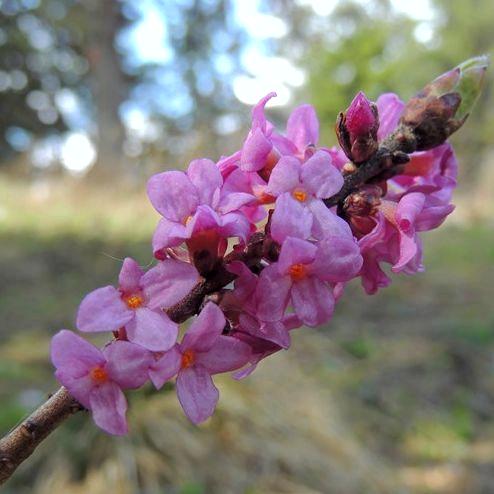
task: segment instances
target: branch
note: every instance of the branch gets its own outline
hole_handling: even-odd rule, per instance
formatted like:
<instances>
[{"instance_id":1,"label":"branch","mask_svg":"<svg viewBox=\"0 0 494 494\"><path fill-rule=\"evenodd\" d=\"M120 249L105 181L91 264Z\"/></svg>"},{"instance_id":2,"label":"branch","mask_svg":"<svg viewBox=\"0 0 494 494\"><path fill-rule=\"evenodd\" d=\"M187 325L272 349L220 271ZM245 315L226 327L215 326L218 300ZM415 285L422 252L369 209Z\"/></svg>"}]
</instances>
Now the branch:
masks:
<instances>
[{"instance_id":1,"label":"branch","mask_svg":"<svg viewBox=\"0 0 494 494\"><path fill-rule=\"evenodd\" d=\"M22 423L9 432L0 442L0 485L10 478L19 465L32 454L37 446L68 417L84 409L75 399L71 397L66 389L62 387ZM228 263L239 260L250 266L257 264L272 248L268 237L261 233L253 234L245 251L235 250L225 257L210 276L197 284L186 297L166 311L169 317L177 323L183 322L198 312L205 297L223 288L234 280L235 276L226 269ZM340 204L345 198L364 184L386 172L393 172L393 168L408 157L403 154L415 151L415 143L413 134L407 127L401 126L386 139L373 157L358 166L355 172L346 176L341 191L323 202L329 207Z\"/></svg>"},{"instance_id":2,"label":"branch","mask_svg":"<svg viewBox=\"0 0 494 494\"><path fill-rule=\"evenodd\" d=\"M26 419L19 425L9 432L4 438L0 440L0 485L10 478L19 465L32 454L37 446L55 429L67 418L84 408L67 392L69 391L62 387Z\"/></svg>"}]
</instances>

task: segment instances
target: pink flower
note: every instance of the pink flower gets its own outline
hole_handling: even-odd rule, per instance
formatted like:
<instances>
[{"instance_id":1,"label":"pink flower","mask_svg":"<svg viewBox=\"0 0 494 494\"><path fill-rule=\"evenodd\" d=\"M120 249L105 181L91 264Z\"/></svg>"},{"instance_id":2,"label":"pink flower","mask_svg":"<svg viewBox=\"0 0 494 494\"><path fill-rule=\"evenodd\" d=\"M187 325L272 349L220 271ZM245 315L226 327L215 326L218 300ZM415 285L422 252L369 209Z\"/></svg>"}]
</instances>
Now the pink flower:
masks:
<instances>
[{"instance_id":1,"label":"pink flower","mask_svg":"<svg viewBox=\"0 0 494 494\"><path fill-rule=\"evenodd\" d=\"M287 122L286 136L280 135L266 118L264 113L265 105L277 93L268 93L254 108L252 114L252 125L249 134L242 147L239 166L242 171L249 172L258 172L264 180L268 180L270 172L281 156L296 156L303 161L312 155L318 142L319 136L319 123L314 108L309 104L299 105L290 115ZM227 166L225 161L223 168Z\"/></svg>"},{"instance_id":2,"label":"pink flower","mask_svg":"<svg viewBox=\"0 0 494 494\"><path fill-rule=\"evenodd\" d=\"M308 104L303 104L294 109L290 115L287 122L286 138L294 144L300 158L304 160L307 156L309 150L313 149L317 146L319 138L319 122L314 107Z\"/></svg>"},{"instance_id":3,"label":"pink flower","mask_svg":"<svg viewBox=\"0 0 494 494\"><path fill-rule=\"evenodd\" d=\"M316 326L328 321L333 313L334 305L333 284L349 280L358 274L362 265L362 260L357 244L352 240L346 238L336 237L327 238L314 244L297 238L288 237L282 245L278 262L271 264L262 271L257 289L259 302L258 313L265 321L276 321L281 320L289 299L295 313L302 322L309 326Z\"/></svg>"},{"instance_id":4,"label":"pink flower","mask_svg":"<svg viewBox=\"0 0 494 494\"><path fill-rule=\"evenodd\" d=\"M121 435L127 433L126 413L127 403L122 389L131 389L141 387L148 380L148 369L151 362L151 353L139 346L125 341L116 341L108 345L101 351L69 330L62 330L53 337L51 344L51 359L56 368L55 375L62 385L66 387L73 397L85 407L91 410L95 423L102 429L111 434Z\"/></svg>"},{"instance_id":5,"label":"pink flower","mask_svg":"<svg viewBox=\"0 0 494 494\"><path fill-rule=\"evenodd\" d=\"M268 158L269 158L273 148L273 144L271 140L271 136L273 129L272 125L268 122L264 114L264 108L267 102L272 98L276 96L276 93L271 92L259 101L252 111L252 124L251 129L242 147L240 159L240 168L244 171L250 172L255 171L259 171L266 166ZM277 161L276 154L270 157Z\"/></svg>"},{"instance_id":6,"label":"pink flower","mask_svg":"<svg viewBox=\"0 0 494 494\"><path fill-rule=\"evenodd\" d=\"M233 374L233 378L238 380L243 379L252 374L257 367L258 363L265 358L281 350L286 349L286 347L280 345L271 340L263 338L263 334L261 333L256 334L249 332L245 332L241 326L239 329L232 334L232 335L250 346L251 350L251 357L249 360L249 365L241 369ZM287 332L299 328L302 324L296 315L292 314L285 315L281 322L285 331Z\"/></svg>"},{"instance_id":7,"label":"pink flower","mask_svg":"<svg viewBox=\"0 0 494 494\"><path fill-rule=\"evenodd\" d=\"M234 285L234 289L223 297L221 302L221 306L228 318L233 330L235 336L239 333L249 334L250 336L271 342L281 348L287 349L290 345L290 337L284 319L282 311L278 320L271 318L264 320L258 309L262 303L258 298L263 295L257 290L259 283L259 277L250 271L250 270L244 263L237 261L232 263L228 266L228 270L237 275Z\"/></svg>"},{"instance_id":8,"label":"pink flower","mask_svg":"<svg viewBox=\"0 0 494 494\"><path fill-rule=\"evenodd\" d=\"M193 423L198 424L204 421L212 415L219 397L219 393L212 380L211 375L238 369L247 363L251 355L250 347L237 339L222 334L226 321L221 309L213 303L209 302L188 329L181 343L168 352L151 367L150 378L158 389L169 379L178 373L177 378L177 395L184 411L187 416Z\"/></svg>"},{"instance_id":9,"label":"pink flower","mask_svg":"<svg viewBox=\"0 0 494 494\"><path fill-rule=\"evenodd\" d=\"M184 262L168 259L162 262L144 274L135 261L130 258L125 258L119 277L119 289L109 286L97 289L87 295L80 304L76 323L79 330L85 332L117 331L124 326L127 339L153 351L166 351L174 345L178 334L178 327L161 309L171 306L181 300L199 280L199 275L192 265Z\"/></svg>"},{"instance_id":10,"label":"pink flower","mask_svg":"<svg viewBox=\"0 0 494 494\"><path fill-rule=\"evenodd\" d=\"M302 164L297 158L289 156L282 157L271 173L266 192L278 198L276 203L271 225L271 233L273 238L280 243L288 236L296 237L305 239L312 235L318 239L337 228L336 223L345 223L336 217L323 203L321 199L330 197L339 191L343 184L343 177L336 167L332 165L330 155L322 150L317 152ZM340 227L347 230L346 226Z\"/></svg>"},{"instance_id":11,"label":"pink flower","mask_svg":"<svg viewBox=\"0 0 494 494\"><path fill-rule=\"evenodd\" d=\"M213 162L207 159L199 159L191 162L186 173L179 171L168 171L152 176L148 182L147 189L149 198L153 206L163 217L160 221L153 237L153 251L159 257L165 248L179 246L182 242L195 238L196 242L203 243L208 250L218 248L222 239L235 236L239 237L244 240L250 231L250 224L246 217L237 211L243 206L256 200L252 195L244 192L231 192L227 194L222 194L223 179L219 169Z\"/></svg>"},{"instance_id":12,"label":"pink flower","mask_svg":"<svg viewBox=\"0 0 494 494\"><path fill-rule=\"evenodd\" d=\"M457 161L451 146L446 143L426 151L413 153L409 162L403 166L403 171L379 186L364 188L349 199L350 207L345 210L353 232L357 236L364 261L361 273L364 288L369 293L374 293L378 288L386 286L391 282L380 266L381 262L390 263L394 272L413 273L423 270L421 241L418 233L438 227L454 209L450 202L453 191L456 185ZM380 140L385 139L397 126L405 105L396 95L389 93L379 97L377 103L380 119L378 134Z\"/></svg>"},{"instance_id":13,"label":"pink flower","mask_svg":"<svg viewBox=\"0 0 494 494\"><path fill-rule=\"evenodd\" d=\"M406 193L398 202L382 199L378 207L378 211L374 217L375 226L369 233L361 237L359 243L364 261L361 273L363 286L367 293L371 294L376 292L378 288L389 286L390 280L380 267L380 262L392 263L392 272L411 274L423 270L422 261L422 245L418 233L438 227L454 209L453 205L444 204L435 197L416 192Z\"/></svg>"}]
</instances>

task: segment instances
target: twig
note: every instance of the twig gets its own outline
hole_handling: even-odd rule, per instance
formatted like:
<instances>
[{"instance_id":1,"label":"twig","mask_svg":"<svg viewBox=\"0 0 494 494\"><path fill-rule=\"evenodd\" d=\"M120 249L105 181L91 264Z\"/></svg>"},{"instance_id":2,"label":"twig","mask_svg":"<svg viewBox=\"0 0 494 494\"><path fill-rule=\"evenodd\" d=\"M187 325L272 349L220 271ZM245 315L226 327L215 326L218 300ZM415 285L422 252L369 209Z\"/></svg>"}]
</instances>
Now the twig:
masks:
<instances>
[{"instance_id":1,"label":"twig","mask_svg":"<svg viewBox=\"0 0 494 494\"><path fill-rule=\"evenodd\" d=\"M68 417L83 409L83 408L68 392L63 386L60 389L19 425L9 432L4 438L0 440L0 484L6 481L23 461L30 456L41 442Z\"/></svg>"},{"instance_id":2,"label":"twig","mask_svg":"<svg viewBox=\"0 0 494 494\"><path fill-rule=\"evenodd\" d=\"M24 421L5 435L0 441L0 485L10 478L19 465L32 454L37 446L68 417L84 408L62 387ZM170 318L179 324L197 313L205 296L218 291L234 280L236 276L226 270L226 265L235 260L241 260L249 265L256 265L271 247L262 233L254 235L245 251L234 251L225 258L212 275L197 284L185 298L166 311ZM404 161L404 153L414 152L415 146L413 134L403 127L399 127L382 145L374 156L367 161L359 165L355 172L345 177L344 184L340 192L324 201L328 207L338 205L350 194L364 184L385 172L392 172L394 166Z\"/></svg>"}]
</instances>

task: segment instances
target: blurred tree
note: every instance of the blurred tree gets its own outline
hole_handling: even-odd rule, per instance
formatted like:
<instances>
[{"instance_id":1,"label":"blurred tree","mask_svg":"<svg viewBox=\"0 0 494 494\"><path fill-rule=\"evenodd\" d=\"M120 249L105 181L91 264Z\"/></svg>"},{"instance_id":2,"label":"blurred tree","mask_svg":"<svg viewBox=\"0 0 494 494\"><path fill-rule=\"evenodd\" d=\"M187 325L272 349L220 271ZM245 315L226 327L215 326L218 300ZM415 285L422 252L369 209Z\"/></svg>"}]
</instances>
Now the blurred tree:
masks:
<instances>
[{"instance_id":1,"label":"blurred tree","mask_svg":"<svg viewBox=\"0 0 494 494\"><path fill-rule=\"evenodd\" d=\"M87 72L87 63L81 52L81 29L66 29L65 20L69 10L74 2L49 0L42 2L34 0L4 0L0 6L0 163L4 163L14 153L27 150L35 137L43 137L67 128L60 99L64 89L78 87L85 79Z\"/></svg>"},{"instance_id":2,"label":"blurred tree","mask_svg":"<svg viewBox=\"0 0 494 494\"><path fill-rule=\"evenodd\" d=\"M248 36L234 18L235 6L233 0L147 0L138 3L127 0L44 0L7 0L0 3L0 102L2 109L0 120L0 160L5 160L13 153L27 150L36 141L69 130L80 130L93 138L99 152L95 172L106 170L112 175L116 169L124 173L125 149L132 158L144 154L146 142L167 154L182 154L187 147L217 155L218 118L224 117L234 127L240 105L232 93L232 76L240 70L240 51ZM133 127L137 114L140 120L137 130ZM51 144L60 147L60 138Z\"/></svg>"},{"instance_id":3,"label":"blurred tree","mask_svg":"<svg viewBox=\"0 0 494 494\"><path fill-rule=\"evenodd\" d=\"M235 21L235 2L231 0L148 0L139 4L128 1L124 2L126 11L135 21L121 42L126 48L125 66L127 71L137 76L138 80L131 92L130 104L138 107L147 117L159 122L164 130L164 139L156 144L164 151L173 154L198 151L213 156L221 153L217 142L222 131L218 129L218 119L225 118L227 122L235 122L241 105L233 94L232 85L234 75L242 71L240 60L241 51L248 38L243 28ZM155 35L152 39L162 44L162 51L150 50L138 58L129 47L129 43L135 43L135 39L128 34L139 25L147 27L153 25L162 30L161 40Z\"/></svg>"},{"instance_id":4,"label":"blurred tree","mask_svg":"<svg viewBox=\"0 0 494 494\"><path fill-rule=\"evenodd\" d=\"M122 162L124 158L123 151L125 132L119 113L120 107L127 97L131 78L122 72L121 63L121 56L115 48L115 38L128 22L121 10L121 2L114 0L85 0L84 5L85 13L84 25L88 27L85 30L84 49L90 68L90 84L92 103L97 130L97 148L98 152L96 165L94 169L98 178L102 178L102 174L111 176L117 171L122 174L127 171Z\"/></svg>"}]
</instances>

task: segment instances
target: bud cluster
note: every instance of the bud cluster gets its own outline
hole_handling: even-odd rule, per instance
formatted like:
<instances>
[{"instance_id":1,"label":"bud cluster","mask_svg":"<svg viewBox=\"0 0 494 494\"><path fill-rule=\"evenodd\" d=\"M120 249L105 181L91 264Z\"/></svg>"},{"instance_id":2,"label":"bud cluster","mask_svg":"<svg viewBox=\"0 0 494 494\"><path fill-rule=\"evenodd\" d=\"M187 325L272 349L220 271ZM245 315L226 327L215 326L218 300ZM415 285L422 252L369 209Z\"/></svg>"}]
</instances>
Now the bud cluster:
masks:
<instances>
[{"instance_id":1,"label":"bud cluster","mask_svg":"<svg viewBox=\"0 0 494 494\"><path fill-rule=\"evenodd\" d=\"M111 434L123 434L127 431L125 390L139 387L149 381L158 389L174 378L178 397L185 414L196 425L211 416L220 397L211 376L232 371L238 380L251 374L261 360L291 345L291 330L304 326L314 327L330 322L336 303L350 279L359 278L368 294L391 283L382 266L390 263L392 272L409 274L423 270L420 232L437 228L452 211L451 196L456 185L457 163L452 147L443 141L428 141L423 132L434 109L434 125L440 125L446 135L455 109L462 106L460 95L452 104L450 85L459 86L457 72L435 80L415 103L405 105L395 94L383 94L374 105L360 92L345 113L340 114L336 127L340 147L328 148L319 145L319 123L313 106L301 105L290 114L285 133L279 133L265 115L264 106L276 94L270 93L253 108L252 127L240 150L215 162L205 158L191 161L186 171L165 171L150 178L147 188L149 200L161 217L151 242L156 264L145 272L129 257L123 263L117 287L105 286L87 294L79 307L76 324L81 333L113 332L114 338L101 351L71 331L62 330L53 337L51 352L57 378L83 406L91 410L96 424ZM423 100L426 108L415 113L414 129L427 150L397 157L392 173L381 174L346 197L339 207L328 208L323 201L340 193L346 177L358 172L378 152L378 148L399 125L412 125L411 111ZM167 315L167 311L221 269L235 281L207 299L181 338L178 324Z\"/></svg>"}]
</instances>

